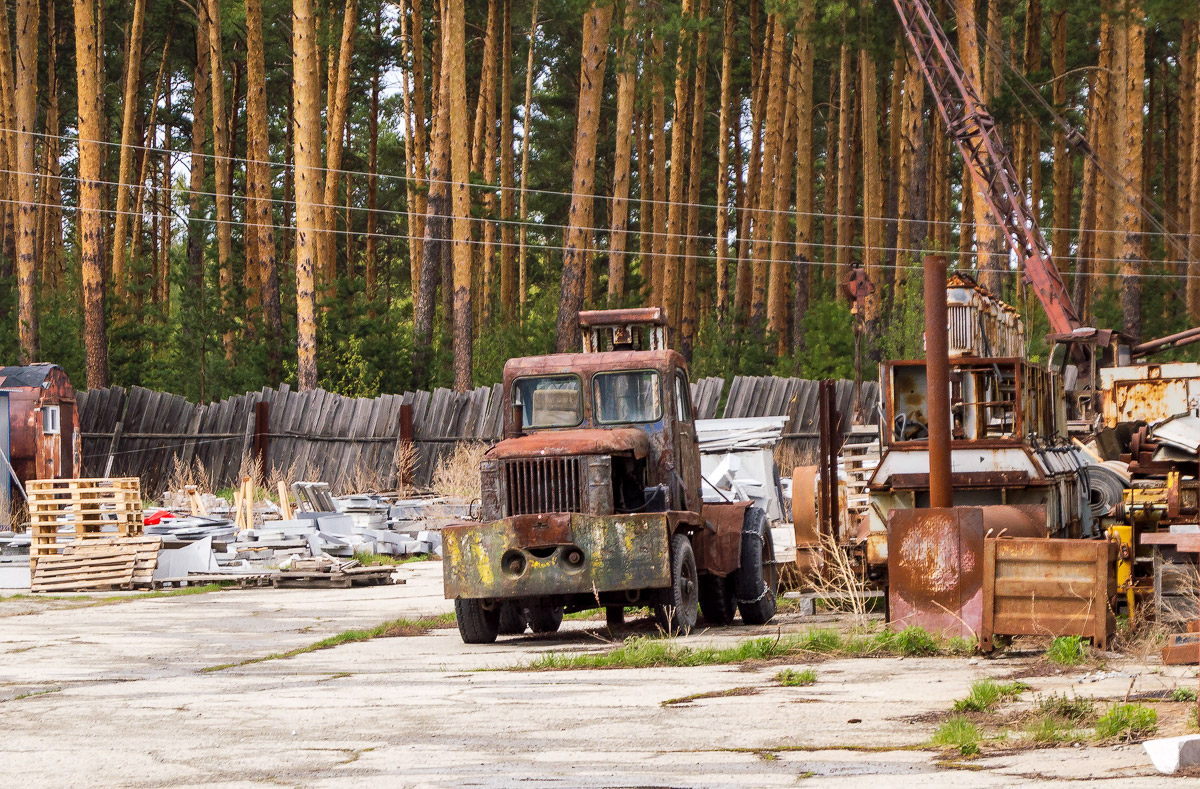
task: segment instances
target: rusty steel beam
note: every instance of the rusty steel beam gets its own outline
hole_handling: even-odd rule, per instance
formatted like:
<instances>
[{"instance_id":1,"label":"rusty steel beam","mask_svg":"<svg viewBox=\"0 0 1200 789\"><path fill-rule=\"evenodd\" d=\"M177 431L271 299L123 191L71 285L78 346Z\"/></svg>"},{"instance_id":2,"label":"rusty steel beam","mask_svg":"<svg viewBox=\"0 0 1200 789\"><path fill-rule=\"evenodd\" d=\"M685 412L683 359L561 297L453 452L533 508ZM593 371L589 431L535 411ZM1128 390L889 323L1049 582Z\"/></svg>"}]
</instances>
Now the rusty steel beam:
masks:
<instances>
[{"instance_id":1,"label":"rusty steel beam","mask_svg":"<svg viewBox=\"0 0 1200 789\"><path fill-rule=\"evenodd\" d=\"M1200 342L1200 327L1194 327L1190 329L1136 345L1131 348L1131 356L1135 358L1148 355L1156 352Z\"/></svg>"},{"instance_id":2,"label":"rusty steel beam","mask_svg":"<svg viewBox=\"0 0 1200 789\"><path fill-rule=\"evenodd\" d=\"M924 258L925 335L927 393L930 508L947 508L952 506L951 464L950 369L948 351L948 315L946 285L947 262L943 257L931 255Z\"/></svg>"}]
</instances>

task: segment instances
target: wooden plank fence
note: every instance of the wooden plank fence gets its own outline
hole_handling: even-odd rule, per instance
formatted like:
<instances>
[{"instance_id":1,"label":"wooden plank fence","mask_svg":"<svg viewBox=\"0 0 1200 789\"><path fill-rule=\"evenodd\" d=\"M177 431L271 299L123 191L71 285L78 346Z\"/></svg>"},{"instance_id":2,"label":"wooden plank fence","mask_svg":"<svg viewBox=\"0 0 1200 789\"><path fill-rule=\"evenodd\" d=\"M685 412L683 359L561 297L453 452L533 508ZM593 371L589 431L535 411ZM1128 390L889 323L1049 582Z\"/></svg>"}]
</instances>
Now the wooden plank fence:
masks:
<instances>
[{"instance_id":1,"label":"wooden plank fence","mask_svg":"<svg viewBox=\"0 0 1200 789\"><path fill-rule=\"evenodd\" d=\"M349 482L369 480L379 491L396 487L396 454L401 438L404 407L411 409L412 442L417 453L410 483L421 488L429 485L438 461L462 441L496 442L502 433L500 385L459 393L446 389L389 394L374 398L352 398L321 390L298 392L285 385L276 389L266 388L205 405L192 404L180 396L137 387L91 390L77 394L82 440L82 476L140 477L145 495L161 494L177 464L187 467L202 463L215 487L235 486L246 458L257 448L263 453L268 476L274 469L292 476L327 482L337 490ZM723 416L792 415L784 434L811 432L815 436L817 382L799 379L736 377ZM725 381L715 376L691 384L697 418L714 418L720 405ZM853 387L849 381L838 383L839 407L851 408ZM877 399L877 386L866 383L865 391ZM265 424L260 423L261 404L266 404Z\"/></svg>"}]
</instances>

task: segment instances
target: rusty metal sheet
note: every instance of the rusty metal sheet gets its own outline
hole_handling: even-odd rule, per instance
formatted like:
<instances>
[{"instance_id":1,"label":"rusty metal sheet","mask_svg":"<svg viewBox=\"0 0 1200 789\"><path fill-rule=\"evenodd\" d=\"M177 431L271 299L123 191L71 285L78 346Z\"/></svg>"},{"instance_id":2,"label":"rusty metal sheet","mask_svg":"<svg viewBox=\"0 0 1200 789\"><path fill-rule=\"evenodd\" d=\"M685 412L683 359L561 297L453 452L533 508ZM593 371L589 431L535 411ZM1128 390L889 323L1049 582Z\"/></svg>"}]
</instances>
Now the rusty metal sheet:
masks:
<instances>
[{"instance_id":1,"label":"rusty metal sheet","mask_svg":"<svg viewBox=\"0 0 1200 789\"><path fill-rule=\"evenodd\" d=\"M971 637L981 629L983 609L982 580L983 519L982 508L958 507L933 509L894 509L888 516L888 568L890 625L894 630L916 625L936 635Z\"/></svg>"},{"instance_id":2,"label":"rusty metal sheet","mask_svg":"<svg viewBox=\"0 0 1200 789\"><path fill-rule=\"evenodd\" d=\"M792 493L793 525L797 548L818 545L820 540L820 529L816 486L818 473L818 466L803 466L794 468L793 476Z\"/></svg>"},{"instance_id":3,"label":"rusty metal sheet","mask_svg":"<svg viewBox=\"0 0 1200 789\"><path fill-rule=\"evenodd\" d=\"M746 510L752 503L748 501L727 503L704 503L701 515L711 528L698 531L693 539L698 568L718 576L726 576L740 567L741 533Z\"/></svg>"},{"instance_id":4,"label":"rusty metal sheet","mask_svg":"<svg viewBox=\"0 0 1200 789\"><path fill-rule=\"evenodd\" d=\"M1031 538L985 539L983 559L983 619L979 637L981 650L990 651L995 635L1078 635L1092 638L1097 647L1103 648L1116 625L1110 602L1117 594L1115 568L1117 543L1104 541Z\"/></svg>"},{"instance_id":5,"label":"rusty metal sheet","mask_svg":"<svg viewBox=\"0 0 1200 789\"><path fill-rule=\"evenodd\" d=\"M649 439L646 431L636 428L616 428L612 429L587 428L536 432L498 442L487 454L487 458L498 459L599 454L630 454L638 459L646 457L649 447Z\"/></svg>"},{"instance_id":6,"label":"rusty metal sheet","mask_svg":"<svg viewBox=\"0 0 1200 789\"><path fill-rule=\"evenodd\" d=\"M445 598L505 598L663 588L670 584L669 541L674 524L681 520L676 513L600 516L570 513L569 542L526 550L513 518L487 523L457 523L443 528L444 590Z\"/></svg>"}]
</instances>

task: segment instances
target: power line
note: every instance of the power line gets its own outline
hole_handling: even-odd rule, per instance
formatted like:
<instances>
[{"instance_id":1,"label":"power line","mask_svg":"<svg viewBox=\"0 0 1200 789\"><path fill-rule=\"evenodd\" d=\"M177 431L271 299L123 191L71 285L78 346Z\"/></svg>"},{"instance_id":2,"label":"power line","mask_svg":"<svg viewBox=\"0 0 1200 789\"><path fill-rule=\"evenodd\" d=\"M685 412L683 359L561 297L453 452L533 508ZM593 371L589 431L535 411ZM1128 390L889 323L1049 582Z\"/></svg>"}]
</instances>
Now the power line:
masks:
<instances>
[{"instance_id":1,"label":"power line","mask_svg":"<svg viewBox=\"0 0 1200 789\"><path fill-rule=\"evenodd\" d=\"M1141 279L1185 279L1184 274L1168 274L1142 273L1125 275L1118 272L1082 272L1075 275L1092 278L1113 277L1129 277ZM196 221L214 225L225 224L243 227L273 228L277 230L296 231L295 225L266 225L259 223L248 223L204 217L198 217L187 221ZM801 265L800 261L790 259L777 261L769 258L731 258L725 263L760 263L767 264L782 263L790 266ZM922 256L936 253L927 249L900 249L892 247L878 247L878 251L914 253ZM526 248L563 252L569 248L565 245L527 243ZM922 265L880 264L878 268L884 270L906 270L919 271L923 269ZM713 261L715 256L707 255L679 253L676 257L686 260ZM606 254L611 251L605 247L578 247L573 249L578 252L598 254ZM32 203L34 207L57 208L67 211L82 211L79 206L62 206L44 203ZM826 267L837 267L841 265L835 261L814 261L804 261L803 265ZM375 233L373 237L377 238L409 241L408 235ZM134 215L133 211L121 211L111 208L101 208L98 212L105 215ZM368 235L356 231L332 229L317 232L359 236ZM506 244L499 241L491 241L492 246L499 247L519 248L519 243ZM1007 267L996 272L1011 275L1022 274L1018 269ZM482 246L489 243L479 239L468 239L467 244L474 246ZM21 204L13 199L0 199L0 204ZM1087 259L1096 262L1120 262L1116 260L1101 259ZM1168 261L1163 265L1180 264L1185 261ZM1155 265L1164 264L1160 261L1141 261ZM866 249L861 246L849 245L853 249ZM450 243L452 239L436 239Z\"/></svg>"}]
</instances>

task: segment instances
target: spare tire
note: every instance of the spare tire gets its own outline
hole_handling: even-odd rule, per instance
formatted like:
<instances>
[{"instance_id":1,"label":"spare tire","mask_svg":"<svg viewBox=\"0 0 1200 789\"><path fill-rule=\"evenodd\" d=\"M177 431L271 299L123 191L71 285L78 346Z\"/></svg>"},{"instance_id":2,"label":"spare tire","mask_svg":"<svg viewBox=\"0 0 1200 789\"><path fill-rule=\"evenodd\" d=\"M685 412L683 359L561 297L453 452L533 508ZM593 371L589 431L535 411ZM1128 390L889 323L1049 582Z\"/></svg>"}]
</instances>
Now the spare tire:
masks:
<instances>
[{"instance_id":1,"label":"spare tire","mask_svg":"<svg viewBox=\"0 0 1200 789\"><path fill-rule=\"evenodd\" d=\"M769 622L775 614L777 602L778 576L775 566L772 539L765 512L760 507L747 507L743 522L740 567L734 574L734 588L739 612L744 624L759 625Z\"/></svg>"}]
</instances>

